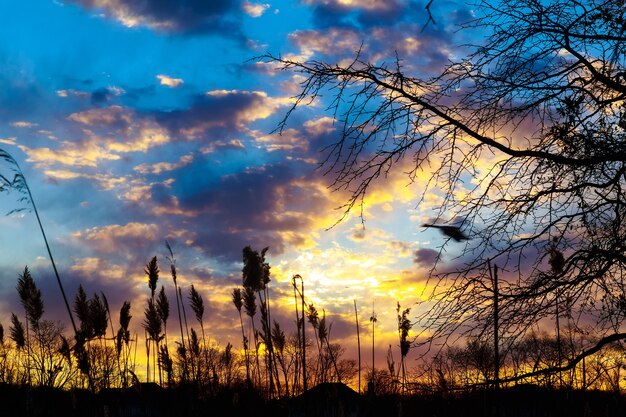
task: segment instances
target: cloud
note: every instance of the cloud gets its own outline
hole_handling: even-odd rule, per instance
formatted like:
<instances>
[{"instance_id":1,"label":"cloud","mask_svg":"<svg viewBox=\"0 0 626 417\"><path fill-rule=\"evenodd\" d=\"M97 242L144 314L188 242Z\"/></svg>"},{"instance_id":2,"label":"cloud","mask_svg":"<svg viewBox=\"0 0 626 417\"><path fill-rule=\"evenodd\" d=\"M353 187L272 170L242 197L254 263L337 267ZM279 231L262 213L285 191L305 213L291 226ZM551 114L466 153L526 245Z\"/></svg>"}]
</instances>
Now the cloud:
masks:
<instances>
[{"instance_id":1,"label":"cloud","mask_svg":"<svg viewBox=\"0 0 626 417\"><path fill-rule=\"evenodd\" d=\"M179 87L180 85L184 84L184 80L180 78L173 78L166 75L156 75L159 80L161 85L164 85L173 88Z\"/></svg>"},{"instance_id":2,"label":"cloud","mask_svg":"<svg viewBox=\"0 0 626 417\"><path fill-rule=\"evenodd\" d=\"M327 116L324 116L319 118L307 120L303 125L308 134L316 136L325 135L332 133L336 130L335 119Z\"/></svg>"},{"instance_id":3,"label":"cloud","mask_svg":"<svg viewBox=\"0 0 626 417\"><path fill-rule=\"evenodd\" d=\"M96 173L92 174L68 170L51 170L45 170L44 173L48 178L49 181L58 185L59 180L65 180L86 179L95 182L104 190L116 190L120 189L125 190L133 186L127 177L123 176L116 176L109 174Z\"/></svg>"},{"instance_id":4,"label":"cloud","mask_svg":"<svg viewBox=\"0 0 626 417\"><path fill-rule=\"evenodd\" d=\"M128 27L137 27L144 26L156 31L170 33L192 33L197 32L214 33L232 37L241 35L236 12L239 1L233 0L211 0L153 1L119 0L69 0L88 9L93 9L102 13L105 17L113 19Z\"/></svg>"},{"instance_id":5,"label":"cloud","mask_svg":"<svg viewBox=\"0 0 626 417\"><path fill-rule=\"evenodd\" d=\"M119 87L110 86L108 87L100 88L93 91L90 95L92 104L97 104L95 105L104 104L110 102L113 98L125 94L125 90Z\"/></svg>"},{"instance_id":6,"label":"cloud","mask_svg":"<svg viewBox=\"0 0 626 417\"><path fill-rule=\"evenodd\" d=\"M24 145L19 145L19 148L28 155L27 162L35 162L37 167L45 166L49 166L53 164L58 164L70 166L83 166L96 167L99 162L106 160L119 160L121 156L113 154L104 148L94 143L78 143L65 141L61 143L60 149L52 149L48 147L35 148L31 148Z\"/></svg>"},{"instance_id":7,"label":"cloud","mask_svg":"<svg viewBox=\"0 0 626 417\"><path fill-rule=\"evenodd\" d=\"M189 238L198 249L210 255L230 259L237 256L243 247L249 244L257 246L270 246L274 254L282 253L290 247L309 248L315 246L316 232L332 224L333 209L337 204L334 194L330 193L323 182L310 178L302 178L289 162L248 168L243 171L215 178L215 174L206 171L214 159L213 155L198 155L191 164L172 172L177 185L175 190L156 185L153 189L153 201L155 205L155 215L197 216L202 218L204 226L193 230ZM199 170L207 174L198 175Z\"/></svg>"},{"instance_id":8,"label":"cloud","mask_svg":"<svg viewBox=\"0 0 626 417\"><path fill-rule=\"evenodd\" d=\"M57 90L56 93L58 97L67 98L67 97L72 96L82 98L86 98L91 96L91 93L85 91L81 91L73 89L64 89L60 90Z\"/></svg>"},{"instance_id":9,"label":"cloud","mask_svg":"<svg viewBox=\"0 0 626 417\"><path fill-rule=\"evenodd\" d=\"M411 245L406 242L398 241L391 241L388 243L388 247L399 256L406 256L410 254L411 249Z\"/></svg>"},{"instance_id":10,"label":"cloud","mask_svg":"<svg viewBox=\"0 0 626 417\"><path fill-rule=\"evenodd\" d=\"M432 267L437 261L440 254L437 250L426 248L421 248L416 250L414 254L414 258L413 262L418 265L424 267Z\"/></svg>"},{"instance_id":11,"label":"cloud","mask_svg":"<svg viewBox=\"0 0 626 417\"><path fill-rule=\"evenodd\" d=\"M451 36L442 29L436 32L423 32L415 22L407 22L386 26L375 26L364 29L356 27L333 26L316 29L299 30L289 34L289 40L299 50L296 54L298 60L314 59L315 55L322 55L324 61L337 62L341 65L350 65L358 53L360 60L378 65L388 65L399 57L405 74L438 73L447 64L454 54L454 48L450 43ZM293 87L293 82L286 85Z\"/></svg>"},{"instance_id":12,"label":"cloud","mask_svg":"<svg viewBox=\"0 0 626 417\"><path fill-rule=\"evenodd\" d=\"M355 23L362 27L367 27L396 24L403 19L409 16L414 17L416 13L412 10L419 6L410 1L396 0L379 1L377 0L305 0L304 2L312 7L313 20L317 26L323 28L339 26L355 26Z\"/></svg>"},{"instance_id":13,"label":"cloud","mask_svg":"<svg viewBox=\"0 0 626 417\"><path fill-rule=\"evenodd\" d=\"M207 145L199 149L202 154L208 154L213 153L219 150L230 149L243 149L246 147L241 140L237 139L226 140L228 141L220 140L213 140Z\"/></svg>"},{"instance_id":14,"label":"cloud","mask_svg":"<svg viewBox=\"0 0 626 417\"><path fill-rule=\"evenodd\" d=\"M298 30L290 34L289 38L292 43L300 49L300 54L306 56L310 56L316 53L320 53L326 55L340 55L345 54L354 55L360 47L363 40L363 35L356 30L352 29L338 28L332 28L325 30Z\"/></svg>"},{"instance_id":15,"label":"cloud","mask_svg":"<svg viewBox=\"0 0 626 417\"><path fill-rule=\"evenodd\" d=\"M124 225L114 224L99 227L95 227L80 231L75 232L72 237L96 248L100 251L109 253L116 252L121 253L128 248L135 248L143 246L142 242L149 242L161 238L160 229L156 224L149 224L137 222L130 222Z\"/></svg>"},{"instance_id":16,"label":"cloud","mask_svg":"<svg viewBox=\"0 0 626 417\"><path fill-rule=\"evenodd\" d=\"M265 3L254 3L247 1L243 1L242 8L249 16L257 18L263 15L267 9L269 9L270 5Z\"/></svg>"},{"instance_id":17,"label":"cloud","mask_svg":"<svg viewBox=\"0 0 626 417\"><path fill-rule=\"evenodd\" d=\"M141 164L133 168L136 171L142 174L159 174L165 172L172 171L179 168L189 165L193 160L193 155L190 154L181 156L181 157L177 163L173 163L163 162L151 164Z\"/></svg>"},{"instance_id":18,"label":"cloud","mask_svg":"<svg viewBox=\"0 0 626 417\"><path fill-rule=\"evenodd\" d=\"M89 126L105 126L108 128L125 128L132 123L134 111L130 109L117 105L113 105L106 108L95 108L84 111L71 114L68 118L69 120Z\"/></svg>"},{"instance_id":19,"label":"cloud","mask_svg":"<svg viewBox=\"0 0 626 417\"><path fill-rule=\"evenodd\" d=\"M249 123L267 118L276 113L281 107L289 105L293 100L288 97L270 97L265 92L259 91L231 90L213 90L201 95L195 96L190 107L183 109L166 112L153 112L155 120L161 125L168 128L170 132L182 139L189 140L194 140L204 137L207 131L214 129L243 130Z\"/></svg>"},{"instance_id":20,"label":"cloud","mask_svg":"<svg viewBox=\"0 0 626 417\"><path fill-rule=\"evenodd\" d=\"M82 134L88 138L83 140L83 145L72 145L76 146L91 146L97 146L104 149L113 154L136 152L145 152L154 147L168 143L171 139L166 129L160 126L148 116L136 113L133 109L116 105L107 107L91 109L71 114L67 119L85 127Z\"/></svg>"},{"instance_id":21,"label":"cloud","mask_svg":"<svg viewBox=\"0 0 626 417\"><path fill-rule=\"evenodd\" d=\"M258 131L251 132L255 138L256 142L263 146L268 152L279 151L288 151L297 150L303 152L307 152L309 148L309 143L307 139L301 135L298 130L290 128L291 129L286 129L280 133L268 134L263 134Z\"/></svg>"},{"instance_id":22,"label":"cloud","mask_svg":"<svg viewBox=\"0 0 626 417\"><path fill-rule=\"evenodd\" d=\"M25 121L17 121L12 123L11 122L11 126L19 128L29 128L36 127L39 125L36 123Z\"/></svg>"}]
</instances>

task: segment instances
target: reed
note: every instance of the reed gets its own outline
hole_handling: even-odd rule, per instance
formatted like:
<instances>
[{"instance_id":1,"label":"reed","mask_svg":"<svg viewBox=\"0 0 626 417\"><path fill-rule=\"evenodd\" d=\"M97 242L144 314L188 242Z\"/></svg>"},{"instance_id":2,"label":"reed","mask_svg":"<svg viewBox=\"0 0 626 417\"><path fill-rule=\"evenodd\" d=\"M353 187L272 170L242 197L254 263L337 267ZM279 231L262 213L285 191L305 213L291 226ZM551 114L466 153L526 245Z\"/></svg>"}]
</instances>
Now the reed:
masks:
<instances>
[{"instance_id":1,"label":"reed","mask_svg":"<svg viewBox=\"0 0 626 417\"><path fill-rule=\"evenodd\" d=\"M408 318L411 309L409 308L402 310L399 302L398 301L396 310L397 314L398 326L399 342L401 357L401 371L402 377L401 382L403 395L405 394L407 381L406 380L406 357L408 354L411 347L410 341L408 340L409 332L412 326L411 322Z\"/></svg>"},{"instance_id":2,"label":"reed","mask_svg":"<svg viewBox=\"0 0 626 417\"><path fill-rule=\"evenodd\" d=\"M157 359L160 343L163 337L161 334L162 328L162 324L161 317L157 309L155 298L155 293L159 276L159 271L157 258L155 255L145 267L144 271L148 278L148 286L150 290L150 296L144 315L144 321L142 325L146 333L147 377L149 383L150 377L150 352L152 348L154 353L153 358L153 366L152 371L154 381L155 377L155 369L158 363ZM159 370L159 378L161 375L160 368Z\"/></svg>"},{"instance_id":3,"label":"reed","mask_svg":"<svg viewBox=\"0 0 626 417\"><path fill-rule=\"evenodd\" d=\"M182 362L182 369L181 374L182 382L186 382L188 378L188 373L187 352L185 340L185 336L183 330L183 316L181 312L182 295L177 283L178 273L177 275L176 260L172 247L167 240L165 242L166 248L169 254L167 257L170 263L170 271L174 285L179 325L180 335L180 340L177 352ZM187 339L189 338L189 334L187 330ZM186 317L185 319L185 327L186 325Z\"/></svg>"},{"instance_id":4,"label":"reed","mask_svg":"<svg viewBox=\"0 0 626 417\"><path fill-rule=\"evenodd\" d=\"M250 368L250 363L248 351L248 339L245 334L244 326L242 317L243 297L241 288L234 288L232 291L232 300L238 312L239 317L240 321L240 325L242 334L242 342L244 351L246 372L246 385L251 389Z\"/></svg>"},{"instance_id":5,"label":"reed","mask_svg":"<svg viewBox=\"0 0 626 417\"><path fill-rule=\"evenodd\" d=\"M260 385L261 378L260 373L259 355L258 354L259 349L258 334L255 327L255 323L254 318L256 314L257 309L256 302L256 296L254 290L250 287L244 287L243 296L243 303L246 314L250 317L250 321L252 329L255 347L255 356L257 376L257 385Z\"/></svg>"},{"instance_id":6,"label":"reed","mask_svg":"<svg viewBox=\"0 0 626 417\"><path fill-rule=\"evenodd\" d=\"M18 201L30 204L35 214L55 275L65 305L75 334L77 333L77 329L75 323L64 288L53 257L41 220L40 216L29 186L17 161L6 151L0 148L0 159L5 161L13 172L15 177L11 180L0 174L0 192L14 190L23 195ZM18 208L9 212L9 214L26 210L25 208Z\"/></svg>"},{"instance_id":7,"label":"reed","mask_svg":"<svg viewBox=\"0 0 626 417\"><path fill-rule=\"evenodd\" d=\"M132 317L130 314L131 305L129 301L124 301L119 314L119 322L120 326L116 336L116 350L118 357L122 356L123 369L121 371L121 384L124 388L128 386L128 376L129 368L128 363L130 355L130 336L129 325Z\"/></svg>"}]
</instances>

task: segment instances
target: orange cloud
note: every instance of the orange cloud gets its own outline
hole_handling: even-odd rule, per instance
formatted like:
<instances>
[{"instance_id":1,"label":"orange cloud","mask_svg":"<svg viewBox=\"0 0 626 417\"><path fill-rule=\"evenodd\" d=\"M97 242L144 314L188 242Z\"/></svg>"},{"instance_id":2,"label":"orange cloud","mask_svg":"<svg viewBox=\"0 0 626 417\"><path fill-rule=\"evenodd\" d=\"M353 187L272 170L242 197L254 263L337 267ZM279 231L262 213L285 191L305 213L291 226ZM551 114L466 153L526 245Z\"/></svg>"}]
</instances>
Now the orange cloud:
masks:
<instances>
[{"instance_id":1,"label":"orange cloud","mask_svg":"<svg viewBox=\"0 0 626 417\"><path fill-rule=\"evenodd\" d=\"M107 160L119 160L120 156L112 153L95 143L77 143L65 141L61 143L60 149L52 149L47 147L39 148L31 148L24 145L18 147L28 155L27 161L36 163L37 167L48 166L54 164L58 164L72 166L83 166L96 167L100 161Z\"/></svg>"}]
</instances>

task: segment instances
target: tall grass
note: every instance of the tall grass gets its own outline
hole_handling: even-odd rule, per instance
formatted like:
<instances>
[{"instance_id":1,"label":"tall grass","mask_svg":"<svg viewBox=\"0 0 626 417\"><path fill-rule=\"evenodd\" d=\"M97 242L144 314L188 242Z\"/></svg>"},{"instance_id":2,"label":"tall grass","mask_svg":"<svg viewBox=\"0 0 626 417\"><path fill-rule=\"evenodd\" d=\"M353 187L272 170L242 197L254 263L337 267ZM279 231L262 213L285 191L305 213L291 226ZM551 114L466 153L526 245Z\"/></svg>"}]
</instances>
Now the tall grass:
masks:
<instances>
[{"instance_id":1,"label":"tall grass","mask_svg":"<svg viewBox=\"0 0 626 417\"><path fill-rule=\"evenodd\" d=\"M39 213L29 186L17 161L7 152L0 147L0 159L5 161L13 173L13 178L10 179L0 174L0 192L9 192L13 189L23 195L19 200L31 206L34 212L47 250L63 300L65 305L75 334L77 333L77 329L67 297L50 248L41 220ZM9 212L9 214L25 210L25 208L18 208Z\"/></svg>"},{"instance_id":2,"label":"tall grass","mask_svg":"<svg viewBox=\"0 0 626 417\"><path fill-rule=\"evenodd\" d=\"M149 382L150 378L150 352L153 351L152 360L152 380L155 380L156 368L158 363L157 358L159 354L160 343L164 336L162 334L162 315L159 311L157 306L158 302L155 298L155 294L159 277L159 271L157 258L155 255L145 267L144 271L148 278L148 286L150 290L150 297L146 308L144 312L144 320L142 325L146 333L147 376ZM161 378L160 368L158 374Z\"/></svg>"},{"instance_id":3,"label":"tall grass","mask_svg":"<svg viewBox=\"0 0 626 417\"><path fill-rule=\"evenodd\" d=\"M244 351L246 372L246 385L251 389L250 368L250 361L248 353L248 339L245 334L243 320L241 311L243 306L243 297L241 288L234 288L232 291L232 300L238 312L240 324L242 335L242 343Z\"/></svg>"}]
</instances>

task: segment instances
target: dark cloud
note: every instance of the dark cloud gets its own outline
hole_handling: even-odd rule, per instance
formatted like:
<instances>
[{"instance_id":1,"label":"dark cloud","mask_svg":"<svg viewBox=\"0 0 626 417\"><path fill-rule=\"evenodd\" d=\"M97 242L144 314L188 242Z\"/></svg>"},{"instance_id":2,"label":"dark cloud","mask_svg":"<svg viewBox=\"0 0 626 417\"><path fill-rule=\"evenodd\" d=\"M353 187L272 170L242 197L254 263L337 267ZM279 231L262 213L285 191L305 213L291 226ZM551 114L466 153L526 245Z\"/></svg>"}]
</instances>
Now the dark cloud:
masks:
<instances>
[{"instance_id":1,"label":"dark cloud","mask_svg":"<svg viewBox=\"0 0 626 417\"><path fill-rule=\"evenodd\" d=\"M423 32L440 32L446 26L453 26L467 22L475 18L470 8L459 4L445 1L437 1L431 4L429 10L425 9L426 3L413 0L390 0L377 2L371 7L344 4L336 0L309 0L308 2L311 6L313 21L316 27L321 28L339 27L364 29L386 27L394 27L404 23L410 23L419 26Z\"/></svg>"},{"instance_id":2,"label":"dark cloud","mask_svg":"<svg viewBox=\"0 0 626 417\"><path fill-rule=\"evenodd\" d=\"M327 201L323 195L307 189L306 185L292 185L293 180L301 178L295 169L284 163L265 166L219 177L211 169L212 159L208 156L196 160L191 164L175 172L177 208L187 212L197 213L198 222L202 225L192 230L194 244L207 254L223 258L227 261L238 261L241 256L241 249L247 245L260 248L270 245L270 252L275 255L283 252L289 244L299 244L306 236L304 232L310 228L313 214L317 211L326 210ZM172 189L162 186L156 186L153 190L153 199L157 203L170 208L173 203ZM289 233L289 242L283 234Z\"/></svg>"},{"instance_id":3,"label":"dark cloud","mask_svg":"<svg viewBox=\"0 0 626 417\"><path fill-rule=\"evenodd\" d=\"M137 100L146 97L153 97L156 92L156 85L148 85L143 87L134 87L126 89L126 98L132 100Z\"/></svg>"},{"instance_id":4,"label":"dark cloud","mask_svg":"<svg viewBox=\"0 0 626 417\"><path fill-rule=\"evenodd\" d=\"M365 229L362 227L360 227L353 231L352 238L356 240L362 240L365 238L366 234Z\"/></svg>"},{"instance_id":5,"label":"dark cloud","mask_svg":"<svg viewBox=\"0 0 626 417\"><path fill-rule=\"evenodd\" d=\"M109 102L114 96L114 94L112 94L111 90L107 88L101 88L96 90L91 93L91 103L97 105L105 104Z\"/></svg>"},{"instance_id":6,"label":"dark cloud","mask_svg":"<svg viewBox=\"0 0 626 417\"><path fill-rule=\"evenodd\" d=\"M293 177L293 173L284 165L246 171L225 177L214 186L185 196L180 200L183 207L202 211L212 220L206 229L199 232L198 242L203 249L230 258L235 254L239 257L241 249L248 244L255 246L270 246L273 252L283 252L285 244L276 232L280 230L303 229L307 221L303 218L292 218L280 220L274 216L279 201L276 192L277 187L287 182ZM211 223L218 227L210 227Z\"/></svg>"},{"instance_id":7,"label":"dark cloud","mask_svg":"<svg viewBox=\"0 0 626 417\"><path fill-rule=\"evenodd\" d=\"M159 124L165 127L173 134L183 138L201 134L210 129L217 129L221 128L230 129L238 127L240 123L253 116L250 113L247 117L245 112L252 112L256 108L260 108L264 106L267 97L260 93L241 91L234 91L221 93L196 95L192 99L192 103L189 108L163 112L153 112L154 117Z\"/></svg>"},{"instance_id":8,"label":"dark cloud","mask_svg":"<svg viewBox=\"0 0 626 417\"><path fill-rule=\"evenodd\" d=\"M365 28L375 26L383 26L395 24L411 13L411 4L396 0L390 0L383 2L379 2L380 7L370 9L351 6L332 1L320 3L315 3L312 9L313 19L316 26L321 28L336 27L361 27Z\"/></svg>"},{"instance_id":9,"label":"dark cloud","mask_svg":"<svg viewBox=\"0 0 626 417\"><path fill-rule=\"evenodd\" d=\"M415 256L413 260L417 265L427 267L432 267L436 262L439 255L439 251L427 248L421 248L416 250L414 254Z\"/></svg>"},{"instance_id":10,"label":"dark cloud","mask_svg":"<svg viewBox=\"0 0 626 417\"><path fill-rule=\"evenodd\" d=\"M238 17L241 1L237 0L153 0L147 1L125 0L68 0L87 8L102 11L107 17L117 20L128 26L146 26L160 32L185 34L192 33L212 33L222 35L226 37L242 37Z\"/></svg>"}]
</instances>

